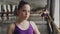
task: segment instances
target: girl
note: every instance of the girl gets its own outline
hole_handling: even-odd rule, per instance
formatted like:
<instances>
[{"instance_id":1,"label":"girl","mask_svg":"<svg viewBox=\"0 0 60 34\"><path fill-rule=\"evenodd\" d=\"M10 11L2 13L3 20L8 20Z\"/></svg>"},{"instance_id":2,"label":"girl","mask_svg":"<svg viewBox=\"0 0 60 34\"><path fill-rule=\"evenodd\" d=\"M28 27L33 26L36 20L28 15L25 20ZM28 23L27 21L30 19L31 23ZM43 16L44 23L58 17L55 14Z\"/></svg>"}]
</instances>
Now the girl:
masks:
<instances>
[{"instance_id":1,"label":"girl","mask_svg":"<svg viewBox=\"0 0 60 34\"><path fill-rule=\"evenodd\" d=\"M40 34L40 32L39 32L37 27L34 22L30 21L27 21L28 17L29 19L30 13L30 7L29 3L24 1L20 1L19 6L18 4L17 13L16 11L18 18L18 20L14 23L10 24L7 30L7 34Z\"/></svg>"}]
</instances>

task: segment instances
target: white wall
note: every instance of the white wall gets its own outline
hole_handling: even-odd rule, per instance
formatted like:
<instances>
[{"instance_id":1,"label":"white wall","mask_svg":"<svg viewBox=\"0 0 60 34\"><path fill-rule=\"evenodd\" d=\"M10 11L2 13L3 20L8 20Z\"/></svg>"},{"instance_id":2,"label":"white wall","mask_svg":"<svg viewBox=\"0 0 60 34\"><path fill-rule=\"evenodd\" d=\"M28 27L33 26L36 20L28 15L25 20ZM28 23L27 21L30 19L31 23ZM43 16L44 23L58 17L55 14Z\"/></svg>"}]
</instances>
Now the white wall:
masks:
<instances>
[{"instance_id":1,"label":"white wall","mask_svg":"<svg viewBox=\"0 0 60 34\"><path fill-rule=\"evenodd\" d=\"M59 29L59 0L55 0L55 4L54 15L54 22L58 27Z\"/></svg>"}]
</instances>

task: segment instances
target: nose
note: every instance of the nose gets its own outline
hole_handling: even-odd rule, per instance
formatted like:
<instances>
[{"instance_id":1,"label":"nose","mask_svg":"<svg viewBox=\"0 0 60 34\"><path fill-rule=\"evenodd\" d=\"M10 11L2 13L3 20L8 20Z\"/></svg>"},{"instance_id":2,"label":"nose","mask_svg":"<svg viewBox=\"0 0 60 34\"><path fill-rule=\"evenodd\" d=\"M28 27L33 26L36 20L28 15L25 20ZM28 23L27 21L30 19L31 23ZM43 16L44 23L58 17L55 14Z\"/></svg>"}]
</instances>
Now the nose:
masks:
<instances>
[{"instance_id":1,"label":"nose","mask_svg":"<svg viewBox=\"0 0 60 34\"><path fill-rule=\"evenodd\" d=\"M27 15L29 13L26 11L25 15Z\"/></svg>"}]
</instances>

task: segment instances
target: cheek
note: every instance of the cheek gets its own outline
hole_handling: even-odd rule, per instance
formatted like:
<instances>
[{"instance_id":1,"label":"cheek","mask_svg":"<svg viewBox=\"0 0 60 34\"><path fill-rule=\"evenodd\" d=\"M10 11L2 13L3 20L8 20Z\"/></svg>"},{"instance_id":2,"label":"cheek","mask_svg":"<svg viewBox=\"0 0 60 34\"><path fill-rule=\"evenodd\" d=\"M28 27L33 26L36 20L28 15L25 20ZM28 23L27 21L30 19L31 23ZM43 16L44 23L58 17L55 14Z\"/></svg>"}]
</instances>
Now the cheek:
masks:
<instances>
[{"instance_id":1,"label":"cheek","mask_svg":"<svg viewBox=\"0 0 60 34\"><path fill-rule=\"evenodd\" d=\"M30 14L29 15L28 13L27 18L29 18Z\"/></svg>"},{"instance_id":2,"label":"cheek","mask_svg":"<svg viewBox=\"0 0 60 34\"><path fill-rule=\"evenodd\" d=\"M27 15L30 16L30 13Z\"/></svg>"},{"instance_id":3,"label":"cheek","mask_svg":"<svg viewBox=\"0 0 60 34\"><path fill-rule=\"evenodd\" d=\"M25 13L19 13L19 15L20 17L24 17L25 15Z\"/></svg>"},{"instance_id":4,"label":"cheek","mask_svg":"<svg viewBox=\"0 0 60 34\"><path fill-rule=\"evenodd\" d=\"M26 13L19 13L19 16L22 17L29 17L30 15L30 13L27 13L27 16Z\"/></svg>"},{"instance_id":5,"label":"cheek","mask_svg":"<svg viewBox=\"0 0 60 34\"><path fill-rule=\"evenodd\" d=\"M21 13L22 16L25 16L25 13Z\"/></svg>"}]
</instances>

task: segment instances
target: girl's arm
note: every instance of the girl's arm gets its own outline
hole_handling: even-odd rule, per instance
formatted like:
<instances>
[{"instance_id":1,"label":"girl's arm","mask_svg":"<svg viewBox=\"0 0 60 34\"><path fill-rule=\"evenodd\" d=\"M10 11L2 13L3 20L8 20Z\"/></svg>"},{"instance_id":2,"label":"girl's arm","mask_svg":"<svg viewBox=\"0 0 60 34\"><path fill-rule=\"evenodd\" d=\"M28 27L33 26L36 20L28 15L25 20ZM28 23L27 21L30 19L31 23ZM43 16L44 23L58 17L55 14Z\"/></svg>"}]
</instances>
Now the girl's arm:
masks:
<instances>
[{"instance_id":1,"label":"girl's arm","mask_svg":"<svg viewBox=\"0 0 60 34\"><path fill-rule=\"evenodd\" d=\"M10 24L7 29L7 34L12 34L14 29L14 24Z\"/></svg>"}]
</instances>

